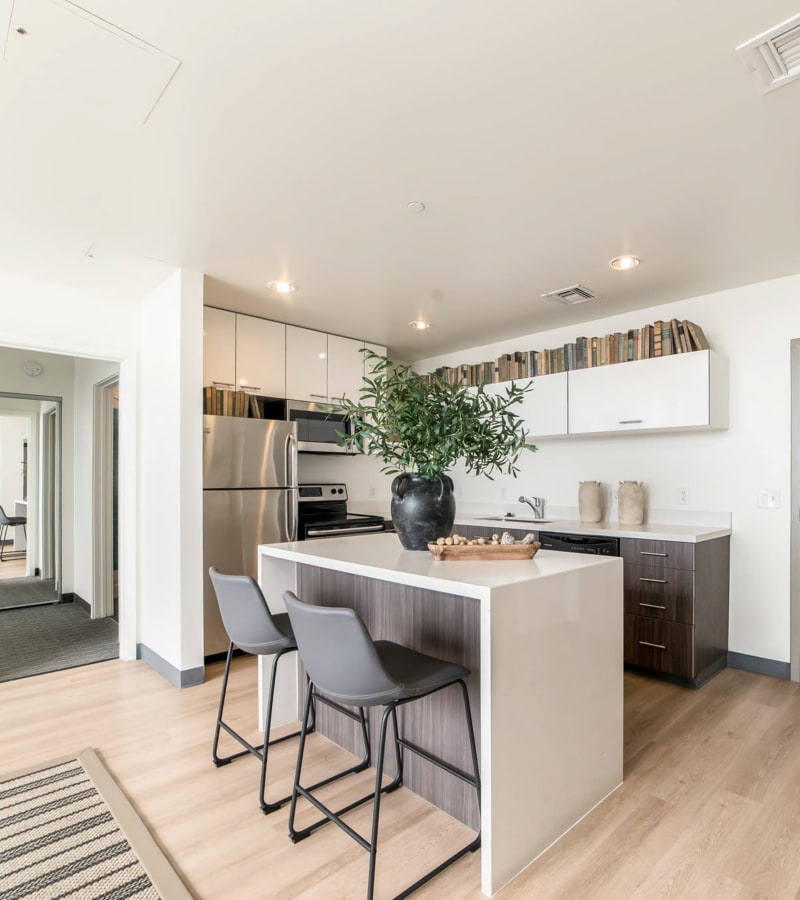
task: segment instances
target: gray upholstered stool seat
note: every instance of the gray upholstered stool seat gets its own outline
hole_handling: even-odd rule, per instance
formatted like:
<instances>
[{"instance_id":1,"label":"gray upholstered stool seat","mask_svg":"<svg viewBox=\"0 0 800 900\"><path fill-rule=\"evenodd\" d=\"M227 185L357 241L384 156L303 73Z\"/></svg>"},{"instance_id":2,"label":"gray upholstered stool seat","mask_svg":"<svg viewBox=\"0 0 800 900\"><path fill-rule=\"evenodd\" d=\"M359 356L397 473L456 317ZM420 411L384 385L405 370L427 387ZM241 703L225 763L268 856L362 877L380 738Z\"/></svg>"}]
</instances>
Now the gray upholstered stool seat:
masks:
<instances>
[{"instance_id":1,"label":"gray upholstered stool seat","mask_svg":"<svg viewBox=\"0 0 800 900\"><path fill-rule=\"evenodd\" d=\"M401 786L403 775L403 750L410 751L475 788L477 803L480 811L480 781L476 745L465 679L471 672L463 666L427 655L390 641L373 641L360 617L353 609L315 606L303 603L289 590L283 596L302 661L310 679L303 718L289 818L289 836L295 843L309 836L315 829L329 821L337 825L369 852L367 900L373 900L381 795ZM384 705L376 764L375 790L334 812L313 794L315 786L306 787L300 784L306 736L315 699L322 699L322 694L341 703L362 707ZM464 704L466 727L473 771L468 775L405 739L399 732L396 709L454 685L460 686ZM344 814L369 801L373 803L371 839L367 841L341 819ZM405 897L429 881L462 856L481 847L479 832L471 842L418 879L397 896ZM302 795L325 817L302 830L294 827L297 800ZM397 774L389 784L383 785L383 768L389 719L393 726Z\"/></svg>"}]
</instances>

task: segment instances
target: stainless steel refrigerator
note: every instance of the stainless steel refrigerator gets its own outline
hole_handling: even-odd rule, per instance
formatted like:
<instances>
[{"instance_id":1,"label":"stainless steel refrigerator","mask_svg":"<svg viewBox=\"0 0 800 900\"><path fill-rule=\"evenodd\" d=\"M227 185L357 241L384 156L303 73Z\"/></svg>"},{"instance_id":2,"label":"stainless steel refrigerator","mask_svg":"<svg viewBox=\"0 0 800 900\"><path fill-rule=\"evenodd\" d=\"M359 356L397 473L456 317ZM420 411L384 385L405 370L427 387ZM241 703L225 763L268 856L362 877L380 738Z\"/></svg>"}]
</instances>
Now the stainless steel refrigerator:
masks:
<instances>
[{"instance_id":1,"label":"stainless steel refrigerator","mask_svg":"<svg viewBox=\"0 0 800 900\"><path fill-rule=\"evenodd\" d=\"M294 540L297 532L297 444L295 423L283 421L205 415L203 428L203 535L204 599L204 650L206 656L226 651L229 642L221 621L216 598L208 573L210 565L227 574L247 574L257 578L257 545Z\"/></svg>"}]
</instances>

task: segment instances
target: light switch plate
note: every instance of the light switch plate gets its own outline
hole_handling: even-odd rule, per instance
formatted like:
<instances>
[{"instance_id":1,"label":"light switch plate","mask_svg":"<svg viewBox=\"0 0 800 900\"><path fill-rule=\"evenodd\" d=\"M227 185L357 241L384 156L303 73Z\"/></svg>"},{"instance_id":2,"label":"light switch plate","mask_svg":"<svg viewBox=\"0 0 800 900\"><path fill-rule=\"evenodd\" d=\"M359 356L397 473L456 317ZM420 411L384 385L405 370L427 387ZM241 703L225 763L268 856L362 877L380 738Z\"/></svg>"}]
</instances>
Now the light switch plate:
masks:
<instances>
[{"instance_id":1,"label":"light switch plate","mask_svg":"<svg viewBox=\"0 0 800 900\"><path fill-rule=\"evenodd\" d=\"M776 489L760 489L758 495L758 504L759 508L772 509L776 509L780 507L780 492Z\"/></svg>"}]
</instances>

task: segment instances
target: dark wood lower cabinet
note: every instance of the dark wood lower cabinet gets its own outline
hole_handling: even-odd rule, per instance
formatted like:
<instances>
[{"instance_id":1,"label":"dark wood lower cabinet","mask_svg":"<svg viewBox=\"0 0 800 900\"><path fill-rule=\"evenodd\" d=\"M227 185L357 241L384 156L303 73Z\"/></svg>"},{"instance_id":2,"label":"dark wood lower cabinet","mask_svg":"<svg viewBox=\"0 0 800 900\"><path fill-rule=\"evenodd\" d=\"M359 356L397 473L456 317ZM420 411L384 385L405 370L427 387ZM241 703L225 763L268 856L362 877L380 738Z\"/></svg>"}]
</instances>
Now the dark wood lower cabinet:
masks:
<instances>
[{"instance_id":1,"label":"dark wood lower cabinet","mask_svg":"<svg viewBox=\"0 0 800 900\"><path fill-rule=\"evenodd\" d=\"M625 613L625 664L673 676L691 687L698 687L727 665L728 640L730 538L724 538L693 543L621 539L621 553L624 559Z\"/></svg>"}]
</instances>

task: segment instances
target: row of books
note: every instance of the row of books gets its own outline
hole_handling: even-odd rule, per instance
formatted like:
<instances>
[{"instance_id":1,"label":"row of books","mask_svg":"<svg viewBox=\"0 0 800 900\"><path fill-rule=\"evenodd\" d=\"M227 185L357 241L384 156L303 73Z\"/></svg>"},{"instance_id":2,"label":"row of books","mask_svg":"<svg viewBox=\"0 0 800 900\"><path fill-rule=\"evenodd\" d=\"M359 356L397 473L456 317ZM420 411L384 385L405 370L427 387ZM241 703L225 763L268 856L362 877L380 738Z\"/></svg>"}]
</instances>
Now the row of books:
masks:
<instances>
[{"instance_id":1,"label":"row of books","mask_svg":"<svg viewBox=\"0 0 800 900\"><path fill-rule=\"evenodd\" d=\"M214 385L204 386L203 393L203 414L257 418L263 418L263 412L258 396L249 392L218 388Z\"/></svg>"},{"instance_id":2,"label":"row of books","mask_svg":"<svg viewBox=\"0 0 800 900\"><path fill-rule=\"evenodd\" d=\"M579 337L561 347L542 350L518 351L502 355L493 361L450 367L440 367L428 375L450 383L464 383L470 385L501 382L517 379L688 352L709 349L708 341L701 327L687 320L656 320L640 328L598 337Z\"/></svg>"}]
</instances>

